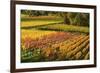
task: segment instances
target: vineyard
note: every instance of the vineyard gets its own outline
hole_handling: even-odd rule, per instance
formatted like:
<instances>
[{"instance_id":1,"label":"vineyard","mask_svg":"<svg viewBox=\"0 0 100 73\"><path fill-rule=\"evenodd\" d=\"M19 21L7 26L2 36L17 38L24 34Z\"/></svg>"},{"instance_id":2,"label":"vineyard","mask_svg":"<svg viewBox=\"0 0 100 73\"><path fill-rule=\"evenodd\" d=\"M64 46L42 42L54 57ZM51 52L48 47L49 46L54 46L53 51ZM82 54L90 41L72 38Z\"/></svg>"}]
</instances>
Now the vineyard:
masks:
<instances>
[{"instance_id":1,"label":"vineyard","mask_svg":"<svg viewBox=\"0 0 100 73\"><path fill-rule=\"evenodd\" d=\"M90 45L89 28L90 27L84 26L79 26L74 25L64 24L62 19L61 18L61 17L55 15L54 17L52 14L53 14L52 12L50 17L46 15L44 16L34 16L28 17L30 16L24 15L22 13L21 20L21 62L37 62L54 61L62 61L79 60L86 60L90 59L90 50L89 52Z\"/></svg>"},{"instance_id":2,"label":"vineyard","mask_svg":"<svg viewBox=\"0 0 100 73\"><path fill-rule=\"evenodd\" d=\"M46 35L39 39L38 37L38 39L34 39L34 40L30 38L25 38L22 42L22 61L32 61L30 62L37 61L52 61L67 60L78 60L89 59L89 36L87 35L79 35L75 36L77 35L75 34L60 32L56 32L58 33L48 34L51 36L46 36Z\"/></svg>"}]
</instances>

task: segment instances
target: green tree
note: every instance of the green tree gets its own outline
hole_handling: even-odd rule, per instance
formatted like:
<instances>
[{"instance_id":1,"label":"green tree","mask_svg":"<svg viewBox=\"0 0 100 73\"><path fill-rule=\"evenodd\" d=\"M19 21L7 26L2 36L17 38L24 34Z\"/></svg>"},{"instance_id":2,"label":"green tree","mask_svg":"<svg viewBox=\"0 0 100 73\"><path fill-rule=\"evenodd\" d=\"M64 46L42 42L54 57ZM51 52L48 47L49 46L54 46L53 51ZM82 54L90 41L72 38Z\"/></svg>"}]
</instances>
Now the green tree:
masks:
<instances>
[{"instance_id":1,"label":"green tree","mask_svg":"<svg viewBox=\"0 0 100 73\"><path fill-rule=\"evenodd\" d=\"M87 13L78 13L66 12L68 13L63 13L64 24L78 25L83 26L89 26L89 14Z\"/></svg>"}]
</instances>

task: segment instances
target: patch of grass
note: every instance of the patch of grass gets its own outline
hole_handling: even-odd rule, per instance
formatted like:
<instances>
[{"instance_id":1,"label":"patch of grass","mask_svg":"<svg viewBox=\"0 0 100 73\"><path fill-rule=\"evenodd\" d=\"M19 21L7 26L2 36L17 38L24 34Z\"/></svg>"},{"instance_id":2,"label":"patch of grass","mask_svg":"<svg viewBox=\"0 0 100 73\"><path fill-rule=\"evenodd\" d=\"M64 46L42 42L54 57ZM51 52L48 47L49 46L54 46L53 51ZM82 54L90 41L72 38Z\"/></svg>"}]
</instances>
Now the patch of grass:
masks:
<instances>
[{"instance_id":1,"label":"patch of grass","mask_svg":"<svg viewBox=\"0 0 100 73\"><path fill-rule=\"evenodd\" d=\"M61 31L74 32L87 33L88 35L89 31L89 28L87 27L81 26L77 26L64 24L57 24L53 25L49 25L37 28L43 30L51 30L55 31L53 30L57 31Z\"/></svg>"},{"instance_id":2,"label":"patch of grass","mask_svg":"<svg viewBox=\"0 0 100 73\"><path fill-rule=\"evenodd\" d=\"M26 16L21 16L21 25L22 29L24 27L30 27L44 25L53 24L56 23L54 24L59 23L63 22L64 21L60 18L56 16L36 16L32 17Z\"/></svg>"},{"instance_id":3,"label":"patch of grass","mask_svg":"<svg viewBox=\"0 0 100 73\"><path fill-rule=\"evenodd\" d=\"M25 27L31 27L43 25L47 25L52 24L61 23L63 21L54 21L56 20L51 21L47 20L49 21L43 21L37 20L39 21L27 21L21 22L21 26L22 28Z\"/></svg>"}]
</instances>

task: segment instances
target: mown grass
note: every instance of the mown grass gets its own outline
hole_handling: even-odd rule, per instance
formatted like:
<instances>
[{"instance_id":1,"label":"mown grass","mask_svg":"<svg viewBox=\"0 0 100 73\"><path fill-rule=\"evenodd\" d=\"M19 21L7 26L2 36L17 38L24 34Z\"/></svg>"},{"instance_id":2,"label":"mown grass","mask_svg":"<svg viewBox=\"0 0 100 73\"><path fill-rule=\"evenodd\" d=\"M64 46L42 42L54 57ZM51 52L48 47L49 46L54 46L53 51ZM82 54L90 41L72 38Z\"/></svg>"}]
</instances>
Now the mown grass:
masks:
<instances>
[{"instance_id":1,"label":"mown grass","mask_svg":"<svg viewBox=\"0 0 100 73\"><path fill-rule=\"evenodd\" d=\"M56 24L54 25L49 25L41 27L38 27L38 29L45 30L51 30L55 31L53 30L57 31L61 31L74 32L87 33L88 35L89 31L89 27L79 26L72 25L62 24Z\"/></svg>"}]
</instances>

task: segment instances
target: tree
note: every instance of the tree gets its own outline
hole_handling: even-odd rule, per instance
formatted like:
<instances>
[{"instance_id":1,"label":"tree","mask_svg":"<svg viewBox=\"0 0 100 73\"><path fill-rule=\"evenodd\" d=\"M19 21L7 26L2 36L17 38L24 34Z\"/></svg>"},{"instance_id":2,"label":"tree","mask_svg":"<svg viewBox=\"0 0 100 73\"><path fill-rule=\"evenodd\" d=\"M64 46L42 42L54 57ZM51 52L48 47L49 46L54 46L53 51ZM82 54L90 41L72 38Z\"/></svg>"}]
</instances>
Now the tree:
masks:
<instances>
[{"instance_id":1,"label":"tree","mask_svg":"<svg viewBox=\"0 0 100 73\"><path fill-rule=\"evenodd\" d=\"M68 12L61 12L57 14L61 15L59 16L63 18L63 23L66 24L70 24L70 22L68 16Z\"/></svg>"},{"instance_id":2,"label":"tree","mask_svg":"<svg viewBox=\"0 0 100 73\"><path fill-rule=\"evenodd\" d=\"M63 18L64 20L64 24L78 25L83 26L89 26L89 14L87 13L76 13L68 12L66 13L62 13Z\"/></svg>"}]
</instances>

